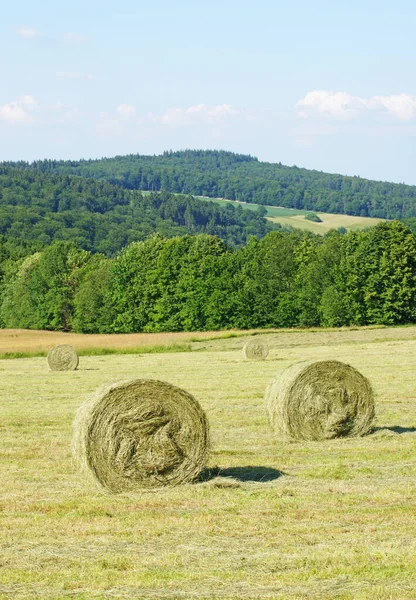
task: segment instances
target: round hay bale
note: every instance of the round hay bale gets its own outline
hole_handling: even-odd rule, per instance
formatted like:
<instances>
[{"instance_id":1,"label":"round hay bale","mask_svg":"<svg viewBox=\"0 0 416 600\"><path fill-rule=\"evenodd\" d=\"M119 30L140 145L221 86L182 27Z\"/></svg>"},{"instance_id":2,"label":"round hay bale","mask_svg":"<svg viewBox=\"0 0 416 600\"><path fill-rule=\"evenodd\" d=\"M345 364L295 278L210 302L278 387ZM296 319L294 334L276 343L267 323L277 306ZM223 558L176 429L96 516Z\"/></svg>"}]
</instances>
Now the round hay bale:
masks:
<instances>
[{"instance_id":1,"label":"round hay bale","mask_svg":"<svg viewBox=\"0 0 416 600\"><path fill-rule=\"evenodd\" d=\"M71 346L67 344L57 345L49 350L47 357L48 365L52 371L59 371L76 370L79 363L79 358L75 349Z\"/></svg>"},{"instance_id":2,"label":"round hay bale","mask_svg":"<svg viewBox=\"0 0 416 600\"><path fill-rule=\"evenodd\" d=\"M276 378L266 390L265 398L269 414L270 422L278 437L283 439L306 440L320 440L341 437L363 436L371 431L375 413L373 392L369 381L352 366L335 360L324 360L322 361L306 361L295 364L286 370L280 377Z\"/></svg>"},{"instance_id":3,"label":"round hay bale","mask_svg":"<svg viewBox=\"0 0 416 600\"><path fill-rule=\"evenodd\" d=\"M111 492L133 491L137 489L186 483L195 480L205 467L209 449L209 431L207 419L199 404L191 394L168 383L156 380L137 379L104 386L99 389L79 408L74 423L73 449L75 458L82 471Z\"/></svg>"},{"instance_id":4,"label":"round hay bale","mask_svg":"<svg viewBox=\"0 0 416 600\"><path fill-rule=\"evenodd\" d=\"M266 342L258 338L254 338L247 341L243 348L243 354L244 358L254 360L263 360L267 357L269 352L269 348Z\"/></svg>"}]
</instances>

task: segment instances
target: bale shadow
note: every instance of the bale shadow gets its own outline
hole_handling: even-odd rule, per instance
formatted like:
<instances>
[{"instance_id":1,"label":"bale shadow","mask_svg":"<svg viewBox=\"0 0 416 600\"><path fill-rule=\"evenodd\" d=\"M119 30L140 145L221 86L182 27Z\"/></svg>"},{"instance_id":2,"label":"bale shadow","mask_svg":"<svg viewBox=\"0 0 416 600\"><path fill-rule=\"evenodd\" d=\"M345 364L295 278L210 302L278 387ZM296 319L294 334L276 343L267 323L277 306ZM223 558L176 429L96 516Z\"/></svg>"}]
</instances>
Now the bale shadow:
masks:
<instances>
[{"instance_id":1,"label":"bale shadow","mask_svg":"<svg viewBox=\"0 0 416 600\"><path fill-rule=\"evenodd\" d=\"M246 466L242 467L237 467L221 468L217 467L209 469L205 469L201 476L201 481L208 481L217 477L228 478L242 482L254 482L265 483L275 480L284 475L284 473L276 469L270 467L256 466Z\"/></svg>"},{"instance_id":2,"label":"bale shadow","mask_svg":"<svg viewBox=\"0 0 416 600\"><path fill-rule=\"evenodd\" d=\"M416 432L416 427L410 427L394 426L386 427L388 426L384 427L376 427L372 429L371 433L376 433L380 431L389 431L393 432L397 434L414 433Z\"/></svg>"}]
</instances>

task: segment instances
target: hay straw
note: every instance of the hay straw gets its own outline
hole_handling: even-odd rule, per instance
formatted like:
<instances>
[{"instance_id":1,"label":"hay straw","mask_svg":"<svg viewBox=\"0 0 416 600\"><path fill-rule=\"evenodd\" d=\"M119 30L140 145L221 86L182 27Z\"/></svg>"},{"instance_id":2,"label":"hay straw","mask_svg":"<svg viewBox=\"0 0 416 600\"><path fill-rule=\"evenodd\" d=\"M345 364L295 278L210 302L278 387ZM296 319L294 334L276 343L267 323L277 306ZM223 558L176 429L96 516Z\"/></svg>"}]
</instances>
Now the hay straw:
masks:
<instances>
[{"instance_id":1,"label":"hay straw","mask_svg":"<svg viewBox=\"0 0 416 600\"><path fill-rule=\"evenodd\" d=\"M243 354L244 358L254 360L263 360L267 357L269 352L269 348L266 342L258 338L255 338L247 341L243 348Z\"/></svg>"},{"instance_id":2,"label":"hay straw","mask_svg":"<svg viewBox=\"0 0 416 600\"><path fill-rule=\"evenodd\" d=\"M337 361L327 361L307 361L295 364L286 370L280 377L276 378L266 390L265 398L271 424L280 439L317 440L365 435L371 430L375 413L373 393L370 383L366 378L350 365Z\"/></svg>"},{"instance_id":3,"label":"hay straw","mask_svg":"<svg viewBox=\"0 0 416 600\"><path fill-rule=\"evenodd\" d=\"M74 423L73 451L75 459L82 471L111 492L133 491L137 489L180 484L195 480L205 467L209 449L209 432L207 419L201 407L191 394L168 383L155 380L136 379L109 385L99 389L78 410Z\"/></svg>"},{"instance_id":4,"label":"hay straw","mask_svg":"<svg viewBox=\"0 0 416 600\"><path fill-rule=\"evenodd\" d=\"M78 366L79 360L78 355L75 349L71 346L66 344L58 345L51 348L48 353L47 357L48 365L52 371L57 371L76 370Z\"/></svg>"}]
</instances>

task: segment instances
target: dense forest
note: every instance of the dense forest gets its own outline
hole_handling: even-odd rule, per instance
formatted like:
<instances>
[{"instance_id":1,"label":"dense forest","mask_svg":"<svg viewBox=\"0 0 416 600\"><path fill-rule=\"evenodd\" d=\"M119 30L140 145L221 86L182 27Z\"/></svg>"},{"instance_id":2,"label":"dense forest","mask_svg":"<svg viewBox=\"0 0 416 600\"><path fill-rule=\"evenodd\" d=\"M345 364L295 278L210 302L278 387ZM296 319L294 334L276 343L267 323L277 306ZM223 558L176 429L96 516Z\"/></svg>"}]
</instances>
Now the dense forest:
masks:
<instances>
[{"instance_id":1,"label":"dense forest","mask_svg":"<svg viewBox=\"0 0 416 600\"><path fill-rule=\"evenodd\" d=\"M0 233L10 244L40 250L56 240L73 241L78 247L93 252L98 252L111 256L133 241L143 240L155 231L169 237L187 234L206 233L219 236L231 246L244 245L251 236L262 237L270 231L281 229L279 225L273 224L265 219L262 211L245 211L240 207L229 206L221 207L217 204L196 199L191 196L175 195L167 192L144 194L102 181L64 174L53 174L31 169L23 169L2 165L0 169Z\"/></svg>"},{"instance_id":2,"label":"dense forest","mask_svg":"<svg viewBox=\"0 0 416 600\"><path fill-rule=\"evenodd\" d=\"M416 321L416 213L413 205L416 188L344 177L263 163L252 157L224 152L187 151L152 157L130 156L98 161L14 163L0 164L0 326L83 332L135 332L211 330L235 328L328 326L411 323ZM246 201L373 216L407 216L408 226L396 220L360 232L332 231L324 236L283 228L264 219L265 207L250 211L231 204L225 207L193 197L190 193L242 199Z\"/></svg>"},{"instance_id":3,"label":"dense forest","mask_svg":"<svg viewBox=\"0 0 416 600\"><path fill-rule=\"evenodd\" d=\"M134 332L211 330L233 328L364 325L373 324L403 324L416 321L416 236L403 224L394 220L360 232L341 233L334 230L324 236L315 236L304 231L271 232L261 239L252 237L245 246L232 248L217 236L201 234L168 238L155 233L145 240L131 243L113 258L91 253L68 241L56 241L42 251L19 257L14 255L8 239L0 239L0 318L2 326L84 332Z\"/></svg>"},{"instance_id":4,"label":"dense forest","mask_svg":"<svg viewBox=\"0 0 416 600\"><path fill-rule=\"evenodd\" d=\"M131 190L159 191L163 190L176 193L225 198L266 205L278 206L315 211L394 219L416 218L416 186L373 181L361 178L338 175L259 161L254 157L222 151L209 151L187 150L176 152L166 152L159 156L130 155L96 160L64 161L47 160L31 163L2 163L16 168L44 173L64 173L104 180Z\"/></svg>"}]
</instances>

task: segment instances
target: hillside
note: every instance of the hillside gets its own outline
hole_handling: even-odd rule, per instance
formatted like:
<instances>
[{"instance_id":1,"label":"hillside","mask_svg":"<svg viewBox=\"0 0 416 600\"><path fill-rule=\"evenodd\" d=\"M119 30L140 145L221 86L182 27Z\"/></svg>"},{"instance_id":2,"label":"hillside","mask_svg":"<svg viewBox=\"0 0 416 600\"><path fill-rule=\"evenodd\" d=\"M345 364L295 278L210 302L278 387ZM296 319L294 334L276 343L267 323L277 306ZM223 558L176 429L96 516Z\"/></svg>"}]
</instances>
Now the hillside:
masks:
<instances>
[{"instance_id":1,"label":"hillside","mask_svg":"<svg viewBox=\"0 0 416 600\"><path fill-rule=\"evenodd\" d=\"M106 182L72 175L45 173L32 169L21 169L3 165L0 169L0 235L12 246L24 246L34 250L41 249L56 240L72 241L81 248L111 256L133 241L143 240L156 231L168 237L187 234L206 233L219 236L231 246L244 245L251 236L262 237L272 230L283 229L266 220L260 212L245 211L232 206L224 207L188 196L166 193L143 194Z\"/></svg>"},{"instance_id":2,"label":"hillside","mask_svg":"<svg viewBox=\"0 0 416 600\"><path fill-rule=\"evenodd\" d=\"M334 229L359 230L374 226L383 221L379 218L362 217L341 214L321 213L316 213L320 220L319 222L310 221L306 217L311 211L279 207L268 206L216 198L198 197L207 201L212 201L222 206L234 205L235 206L241 206L245 210L257 211L262 206L266 218L270 221L285 227L307 230L313 233L323 235ZM416 219L409 219L407 225L412 228L412 222Z\"/></svg>"},{"instance_id":3,"label":"hillside","mask_svg":"<svg viewBox=\"0 0 416 600\"><path fill-rule=\"evenodd\" d=\"M416 186L373 181L361 178L331 174L273 163L262 162L253 157L222 151L187 150L176 152L166 152L158 156L127 155L97 160L63 161L45 160L32 163L12 163L15 167L46 172L64 173L95 178L118 184L126 188L155 191L166 190L170 192L222 198L266 205L368 217L391 219L402 219L416 216Z\"/></svg>"}]
</instances>

